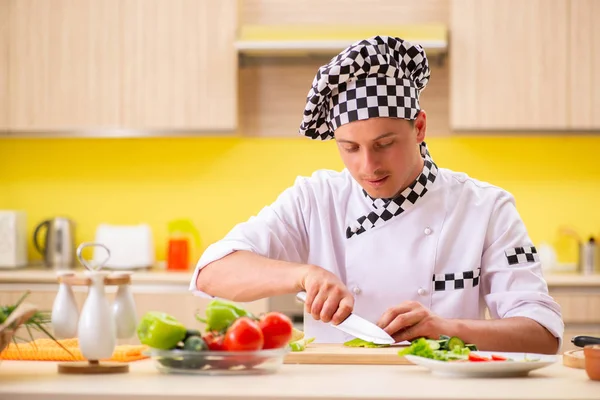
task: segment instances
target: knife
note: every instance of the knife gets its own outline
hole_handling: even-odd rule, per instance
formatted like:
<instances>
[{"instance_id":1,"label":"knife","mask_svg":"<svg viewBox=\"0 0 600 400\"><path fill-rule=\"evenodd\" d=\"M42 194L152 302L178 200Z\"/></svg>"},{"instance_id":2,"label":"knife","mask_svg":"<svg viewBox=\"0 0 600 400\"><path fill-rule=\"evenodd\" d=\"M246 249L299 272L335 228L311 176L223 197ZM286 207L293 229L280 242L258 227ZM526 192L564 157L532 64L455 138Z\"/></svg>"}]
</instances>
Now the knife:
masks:
<instances>
[{"instance_id":1,"label":"knife","mask_svg":"<svg viewBox=\"0 0 600 400\"><path fill-rule=\"evenodd\" d=\"M376 325L369 321L352 313L344 320L344 321L337 325L330 323L328 324L346 333L363 340L377 344L384 345L390 345L395 343L395 340L387 333ZM306 302L306 292L302 291L295 296L304 303Z\"/></svg>"},{"instance_id":2,"label":"knife","mask_svg":"<svg viewBox=\"0 0 600 400\"><path fill-rule=\"evenodd\" d=\"M583 347L587 345L600 344L600 337L584 336L574 336L571 341L574 345L579 347Z\"/></svg>"}]
</instances>

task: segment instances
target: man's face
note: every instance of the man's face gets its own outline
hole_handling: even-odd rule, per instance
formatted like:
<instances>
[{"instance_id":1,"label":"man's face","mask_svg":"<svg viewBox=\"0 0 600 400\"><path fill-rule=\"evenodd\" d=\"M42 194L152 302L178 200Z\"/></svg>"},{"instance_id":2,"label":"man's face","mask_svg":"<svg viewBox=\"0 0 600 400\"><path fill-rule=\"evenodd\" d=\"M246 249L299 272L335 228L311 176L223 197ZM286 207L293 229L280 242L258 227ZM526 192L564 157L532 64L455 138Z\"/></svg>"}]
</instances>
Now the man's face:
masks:
<instances>
[{"instance_id":1,"label":"man's face","mask_svg":"<svg viewBox=\"0 0 600 400\"><path fill-rule=\"evenodd\" d=\"M422 110L412 126L408 120L393 118L373 118L360 121L356 121L343 125L337 129L334 134L342 160L352 176L365 190L372 198L388 198L393 197L412 183L421 171L423 166L422 159L419 153L418 144L424 140L425 135L426 117Z\"/></svg>"}]
</instances>

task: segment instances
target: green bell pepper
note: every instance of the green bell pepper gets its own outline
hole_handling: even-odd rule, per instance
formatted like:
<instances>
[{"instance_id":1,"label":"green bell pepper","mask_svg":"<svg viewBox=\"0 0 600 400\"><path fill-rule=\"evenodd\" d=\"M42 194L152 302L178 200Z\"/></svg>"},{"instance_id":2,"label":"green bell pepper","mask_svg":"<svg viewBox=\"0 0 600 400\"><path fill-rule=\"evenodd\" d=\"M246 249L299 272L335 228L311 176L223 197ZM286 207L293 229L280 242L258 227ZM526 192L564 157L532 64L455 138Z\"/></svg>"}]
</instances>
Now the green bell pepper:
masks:
<instances>
[{"instance_id":1,"label":"green bell pepper","mask_svg":"<svg viewBox=\"0 0 600 400\"><path fill-rule=\"evenodd\" d=\"M231 302L219 299L215 299L210 302L205 310L206 318L202 318L196 314L196 319L206 324L206 331L215 331L222 332L224 331L239 318L246 316L250 318L255 319L253 315L237 305Z\"/></svg>"},{"instance_id":2,"label":"green bell pepper","mask_svg":"<svg viewBox=\"0 0 600 400\"><path fill-rule=\"evenodd\" d=\"M174 318L166 313L152 311L146 313L141 319L137 328L137 334L141 343L157 349L171 349L177 346L177 344L185 338L186 334L186 327Z\"/></svg>"}]
</instances>

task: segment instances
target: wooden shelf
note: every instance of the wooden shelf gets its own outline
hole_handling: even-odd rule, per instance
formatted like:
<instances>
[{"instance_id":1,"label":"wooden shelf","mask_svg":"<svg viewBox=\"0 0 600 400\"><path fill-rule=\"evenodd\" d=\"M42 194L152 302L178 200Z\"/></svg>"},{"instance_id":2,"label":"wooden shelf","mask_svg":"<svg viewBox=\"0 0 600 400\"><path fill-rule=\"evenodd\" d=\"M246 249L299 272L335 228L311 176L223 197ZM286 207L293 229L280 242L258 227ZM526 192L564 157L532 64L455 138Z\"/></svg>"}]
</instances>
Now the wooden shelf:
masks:
<instances>
[{"instance_id":1,"label":"wooden shelf","mask_svg":"<svg viewBox=\"0 0 600 400\"><path fill-rule=\"evenodd\" d=\"M236 48L240 54L256 56L289 56L306 55L306 53L326 54L330 53L334 54L356 41L377 35L386 35L395 36L422 45L427 53L446 53L448 40L447 27L441 24L429 24L425 25L383 26L356 26L351 28L342 26L307 26L247 25L241 26L238 39L235 43Z\"/></svg>"}]
</instances>

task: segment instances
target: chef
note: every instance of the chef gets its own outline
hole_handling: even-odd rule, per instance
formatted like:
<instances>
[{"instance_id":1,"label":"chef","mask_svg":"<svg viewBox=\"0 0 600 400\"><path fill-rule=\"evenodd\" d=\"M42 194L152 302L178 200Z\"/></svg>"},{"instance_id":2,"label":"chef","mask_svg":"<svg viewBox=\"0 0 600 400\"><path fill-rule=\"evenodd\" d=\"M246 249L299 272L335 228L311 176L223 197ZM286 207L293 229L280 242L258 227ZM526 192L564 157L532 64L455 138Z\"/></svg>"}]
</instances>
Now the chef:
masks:
<instances>
[{"instance_id":1,"label":"chef","mask_svg":"<svg viewBox=\"0 0 600 400\"><path fill-rule=\"evenodd\" d=\"M341 172L320 169L308 177L300 177L257 215L235 226L223 239L209 246L198 261L189 289L200 295L219 297L243 302L306 290L304 327L307 337L316 337L316 342L339 343L353 338L331 326L339 323L352 312L375 323L400 342L420 337L457 336L483 350L556 353L562 342L564 327L559 306L549 294L536 250L519 215L510 192L460 173L436 165L425 142L427 117L418 100L431 75L426 55L421 46L395 37L377 36L352 44L318 70L307 97L299 133L315 140L335 140L345 167Z\"/></svg>"}]
</instances>

